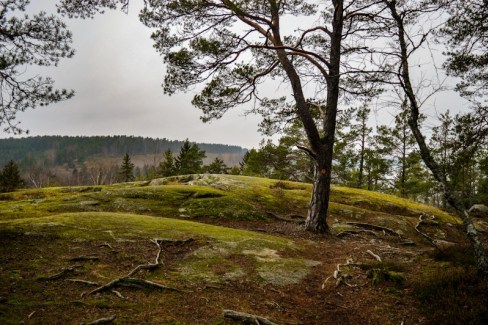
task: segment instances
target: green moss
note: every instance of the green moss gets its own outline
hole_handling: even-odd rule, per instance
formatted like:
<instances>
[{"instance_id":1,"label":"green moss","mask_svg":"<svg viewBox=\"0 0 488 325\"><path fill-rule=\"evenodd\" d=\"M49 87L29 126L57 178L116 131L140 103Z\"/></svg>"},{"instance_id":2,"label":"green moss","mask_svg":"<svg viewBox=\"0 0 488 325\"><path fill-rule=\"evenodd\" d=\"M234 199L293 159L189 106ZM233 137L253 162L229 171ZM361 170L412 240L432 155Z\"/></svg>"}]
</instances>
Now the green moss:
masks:
<instances>
[{"instance_id":1,"label":"green moss","mask_svg":"<svg viewBox=\"0 0 488 325\"><path fill-rule=\"evenodd\" d=\"M81 213L68 213L40 218L21 219L6 221L0 221L0 227L4 229L53 233L61 237L75 239L106 239L110 237L107 231L111 231L116 238L139 238L143 237L180 238L185 238L189 236L210 237L223 242L255 241L268 243L272 246L283 248L293 246L289 240L252 232L198 223L190 221L131 214L98 212L83 212Z\"/></svg>"},{"instance_id":2,"label":"green moss","mask_svg":"<svg viewBox=\"0 0 488 325\"><path fill-rule=\"evenodd\" d=\"M283 258L267 260L260 258L258 264L257 271L259 276L265 283L269 283L276 286L283 286L300 283L310 272L310 268L320 264L319 262L297 258Z\"/></svg>"},{"instance_id":3,"label":"green moss","mask_svg":"<svg viewBox=\"0 0 488 325\"><path fill-rule=\"evenodd\" d=\"M344 187L332 187L331 201L348 205L352 205L369 210L409 216L414 216L418 217L421 213L436 216L437 220L441 222L460 223L459 219L437 208L408 200L391 195L376 192Z\"/></svg>"}]
</instances>

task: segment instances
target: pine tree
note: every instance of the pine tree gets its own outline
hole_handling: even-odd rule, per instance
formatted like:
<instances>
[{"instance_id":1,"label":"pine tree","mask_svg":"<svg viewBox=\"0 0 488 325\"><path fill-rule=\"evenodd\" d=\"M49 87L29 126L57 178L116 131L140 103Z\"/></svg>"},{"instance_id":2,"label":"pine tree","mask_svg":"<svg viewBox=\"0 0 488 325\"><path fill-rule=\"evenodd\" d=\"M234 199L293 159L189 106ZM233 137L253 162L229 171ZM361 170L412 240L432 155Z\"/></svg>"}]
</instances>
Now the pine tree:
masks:
<instances>
[{"instance_id":1,"label":"pine tree","mask_svg":"<svg viewBox=\"0 0 488 325\"><path fill-rule=\"evenodd\" d=\"M264 162L261 151L253 148L251 150L247 151L241 163L242 174L247 176L251 176L266 177L267 172L268 168Z\"/></svg>"},{"instance_id":2,"label":"pine tree","mask_svg":"<svg viewBox=\"0 0 488 325\"><path fill-rule=\"evenodd\" d=\"M207 167L207 172L211 174L226 174L227 172L227 167L222 159L216 157L214 161L208 166Z\"/></svg>"},{"instance_id":3,"label":"pine tree","mask_svg":"<svg viewBox=\"0 0 488 325\"><path fill-rule=\"evenodd\" d=\"M178 155L176 159L175 164L177 174L182 175L200 173L202 170L203 160L206 156L205 151L201 150L196 143L190 143L188 139L186 139L182 146Z\"/></svg>"},{"instance_id":4,"label":"pine tree","mask_svg":"<svg viewBox=\"0 0 488 325\"><path fill-rule=\"evenodd\" d=\"M20 172L18 167L14 161L10 160L4 167L0 175L0 192L10 192L22 186L24 182L20 176Z\"/></svg>"},{"instance_id":5,"label":"pine tree","mask_svg":"<svg viewBox=\"0 0 488 325\"><path fill-rule=\"evenodd\" d=\"M120 166L119 171L119 179L123 182L130 182L135 180L135 175L134 177L133 171L135 166L131 161L129 154L126 153L123 159L122 165Z\"/></svg>"},{"instance_id":6,"label":"pine tree","mask_svg":"<svg viewBox=\"0 0 488 325\"><path fill-rule=\"evenodd\" d=\"M357 152L359 167L357 181L357 187L362 189L364 181L364 169L366 154L371 131L372 133L372 128L367 126L368 119L371 111L365 104L356 111L355 117L355 123L351 124L351 136L354 142L358 144L358 154Z\"/></svg>"},{"instance_id":7,"label":"pine tree","mask_svg":"<svg viewBox=\"0 0 488 325\"><path fill-rule=\"evenodd\" d=\"M433 128L433 134L430 144L433 156L439 161L440 170L444 178L449 182L466 209L477 201L479 189L484 187L479 184L483 182L484 177L488 172L482 168L482 163L483 159L486 155L487 146L485 141L479 141L475 117L470 113L463 115L458 114L452 118L448 110L445 114L441 114L440 119L441 124ZM445 208L446 205L445 199L442 203Z\"/></svg>"},{"instance_id":8,"label":"pine tree","mask_svg":"<svg viewBox=\"0 0 488 325\"><path fill-rule=\"evenodd\" d=\"M164 153L163 161L159 164L157 172L159 176L163 177L167 177L176 175L176 170L175 161L172 150L171 149L167 149Z\"/></svg>"},{"instance_id":9,"label":"pine tree","mask_svg":"<svg viewBox=\"0 0 488 325\"><path fill-rule=\"evenodd\" d=\"M29 4L29 0L11 0L7 1L0 1L0 33L1 37L0 56L1 85L0 94L0 126L4 131L19 134L25 131L15 122L17 113L54 103L71 98L75 92L64 89L54 89L52 78L39 76L26 78L26 74L34 76L36 72L23 73L32 66L44 67L57 65L62 58L69 58L74 55L74 51L71 47L72 35L63 21L57 15L49 15L43 12L32 15L26 13Z\"/></svg>"},{"instance_id":10,"label":"pine tree","mask_svg":"<svg viewBox=\"0 0 488 325\"><path fill-rule=\"evenodd\" d=\"M408 186L408 180L412 168L417 168L416 164L420 164L420 157L417 152L415 139L408 124L409 113L408 109L408 105L405 100L402 104L402 111L395 116L395 123L393 127L381 126L378 129L378 133L377 140L380 146L381 151L393 158L393 165L395 169L395 181L394 185L398 193L402 197L408 197L411 189ZM421 117L421 121L425 119L425 117Z\"/></svg>"},{"instance_id":11,"label":"pine tree","mask_svg":"<svg viewBox=\"0 0 488 325\"><path fill-rule=\"evenodd\" d=\"M351 131L351 122L356 112L357 108L350 108L342 111L337 122L337 130L336 141L334 145L334 164L335 182L341 185L355 186L355 175L354 170L357 163L357 155L354 146L350 144L354 141L355 136Z\"/></svg>"}]
</instances>

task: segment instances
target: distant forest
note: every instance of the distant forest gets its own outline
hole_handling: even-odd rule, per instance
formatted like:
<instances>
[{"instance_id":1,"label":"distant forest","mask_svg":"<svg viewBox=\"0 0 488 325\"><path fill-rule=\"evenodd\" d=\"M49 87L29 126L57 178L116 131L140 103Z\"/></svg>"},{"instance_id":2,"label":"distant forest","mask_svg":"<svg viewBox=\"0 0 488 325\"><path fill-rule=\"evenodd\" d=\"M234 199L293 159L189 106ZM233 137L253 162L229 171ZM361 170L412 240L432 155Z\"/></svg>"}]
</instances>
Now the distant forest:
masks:
<instances>
[{"instance_id":1,"label":"distant forest","mask_svg":"<svg viewBox=\"0 0 488 325\"><path fill-rule=\"evenodd\" d=\"M185 141L127 136L79 136L75 137L65 136L37 136L35 137L0 139L0 167L12 160L18 165L27 187L36 187L64 185L105 184L115 182L119 167L125 154L129 154L135 165L135 172L139 179L153 178L157 176L156 168L163 158L163 153L168 149L177 154ZM197 143L198 147L206 153L205 163L209 163L216 158L221 159L223 163L229 167L239 165L247 149L237 146L218 144Z\"/></svg>"},{"instance_id":2,"label":"distant forest","mask_svg":"<svg viewBox=\"0 0 488 325\"><path fill-rule=\"evenodd\" d=\"M131 155L143 155L162 154L165 150L169 149L174 152L178 152L184 141L140 137L128 136L78 136L74 137L66 136L36 136L36 137L0 139L0 165L5 165L8 161L13 160L21 167L27 167L31 165L33 161L39 162L44 160L48 160L50 165L69 165L80 164L95 157L121 157L127 153ZM234 154L243 155L247 150L239 146L216 144L197 143L200 149L207 153L218 154Z\"/></svg>"}]
</instances>

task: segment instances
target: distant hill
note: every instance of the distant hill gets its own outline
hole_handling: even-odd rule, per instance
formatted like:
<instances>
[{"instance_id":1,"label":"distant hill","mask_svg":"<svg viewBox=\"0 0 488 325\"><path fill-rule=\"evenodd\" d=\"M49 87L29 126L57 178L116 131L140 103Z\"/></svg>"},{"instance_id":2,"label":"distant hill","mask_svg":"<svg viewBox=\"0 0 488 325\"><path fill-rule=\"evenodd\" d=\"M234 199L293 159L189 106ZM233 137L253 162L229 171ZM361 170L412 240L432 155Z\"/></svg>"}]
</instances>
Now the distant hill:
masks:
<instances>
[{"instance_id":1,"label":"distant hill","mask_svg":"<svg viewBox=\"0 0 488 325\"><path fill-rule=\"evenodd\" d=\"M28 187L38 187L60 185L110 184L116 180L118 168L122 162L122 158L127 152L136 167L136 174L140 178L154 178L154 168L162 161L164 151L170 149L177 155L184 141L127 136L94 136L90 137L82 136L75 137L63 136L38 136L15 139L0 139L0 167L5 165L9 160L15 160ZM226 165L230 167L239 165L247 149L237 146L218 144L197 143L199 147L207 153L203 163L208 165L217 157L223 160Z\"/></svg>"},{"instance_id":2,"label":"distant hill","mask_svg":"<svg viewBox=\"0 0 488 325\"><path fill-rule=\"evenodd\" d=\"M89 137L83 136L72 137L68 136L38 136L16 139L12 138L6 139L0 139L0 165L3 165L10 160L14 160L20 165L29 165L31 160L46 160L50 165L79 164L97 158L113 158L120 157L127 153L132 156L151 155L161 155L165 150L170 149L174 152L179 151L183 141L129 136L93 136ZM198 146L208 154L215 156L221 155L223 156L234 155L241 158L247 150L239 146L216 144L198 143ZM232 165L234 161L226 161Z\"/></svg>"}]
</instances>

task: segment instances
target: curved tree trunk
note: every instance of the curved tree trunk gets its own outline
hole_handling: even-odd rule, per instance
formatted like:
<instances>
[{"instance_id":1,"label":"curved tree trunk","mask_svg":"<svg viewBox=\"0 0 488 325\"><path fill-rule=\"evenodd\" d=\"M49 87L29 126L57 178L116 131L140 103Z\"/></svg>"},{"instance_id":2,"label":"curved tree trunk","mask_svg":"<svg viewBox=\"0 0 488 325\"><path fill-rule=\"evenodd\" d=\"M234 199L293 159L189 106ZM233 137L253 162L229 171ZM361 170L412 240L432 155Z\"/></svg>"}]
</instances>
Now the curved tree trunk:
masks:
<instances>
[{"instance_id":1,"label":"curved tree trunk","mask_svg":"<svg viewBox=\"0 0 488 325\"><path fill-rule=\"evenodd\" d=\"M416 95L411 82L408 59L409 55L406 39L406 33L403 19L396 9L396 2L384 0L386 5L389 7L392 17L395 20L398 30L401 63L400 80L401 86L407 97L410 105L410 116L408 123L410 127L418 145L422 159L431 172L435 179L441 184L446 201L453 207L458 215L462 219L466 234L471 244L475 258L478 271L484 276L488 277L488 259L484 248L480 240L471 218L462 204L456 197L450 184L437 161L433 157L430 149L427 145L424 137L420 129L419 122L420 111Z\"/></svg>"}]
</instances>

